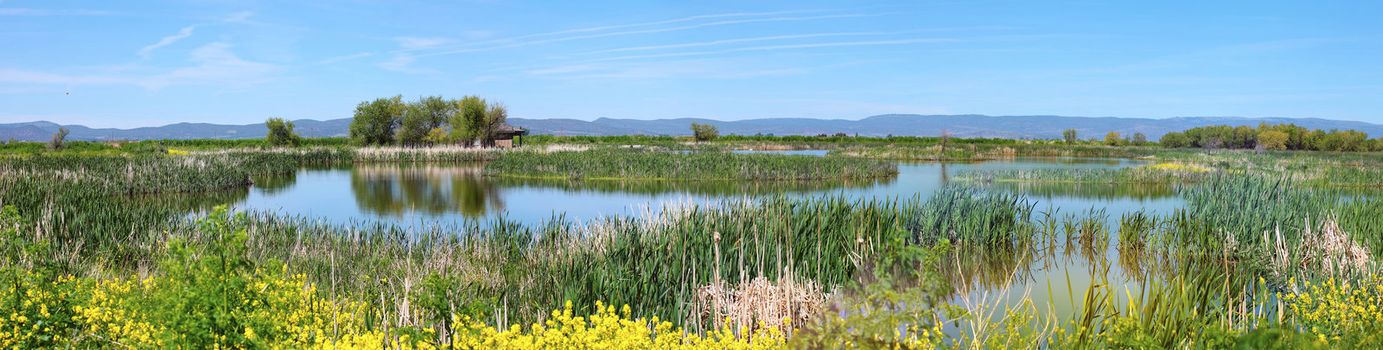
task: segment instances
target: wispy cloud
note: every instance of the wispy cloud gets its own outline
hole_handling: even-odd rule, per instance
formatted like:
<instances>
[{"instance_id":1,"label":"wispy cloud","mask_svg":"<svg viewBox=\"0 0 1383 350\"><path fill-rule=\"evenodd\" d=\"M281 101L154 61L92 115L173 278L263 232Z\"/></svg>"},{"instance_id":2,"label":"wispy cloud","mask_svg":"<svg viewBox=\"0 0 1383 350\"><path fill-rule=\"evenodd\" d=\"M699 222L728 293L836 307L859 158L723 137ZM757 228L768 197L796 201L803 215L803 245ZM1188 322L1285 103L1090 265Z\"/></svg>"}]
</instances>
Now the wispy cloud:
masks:
<instances>
[{"instance_id":1,"label":"wispy cloud","mask_svg":"<svg viewBox=\"0 0 1383 350\"><path fill-rule=\"evenodd\" d=\"M221 20L226 23L249 23L249 20L255 13L251 11L240 11L229 14Z\"/></svg>"},{"instance_id":2,"label":"wispy cloud","mask_svg":"<svg viewBox=\"0 0 1383 350\"><path fill-rule=\"evenodd\" d=\"M201 23L203 24L185 26L176 33L162 38L158 41L142 48L138 51L138 55L144 59L148 59L154 50L165 47L192 36L194 32L199 26L206 25L212 25L215 23ZM241 11L232 13L221 18L219 22L227 24L254 24L249 20L255 13L250 11Z\"/></svg>"},{"instance_id":3,"label":"wispy cloud","mask_svg":"<svg viewBox=\"0 0 1383 350\"><path fill-rule=\"evenodd\" d=\"M700 15L684 17L666 20L590 27L579 28L557 31L522 35L504 40L516 41L547 36L561 36L573 34L598 32L629 28L633 28L689 22L710 19L729 18L775 16L792 14L815 13L820 13L820 10L796 10L792 11L754 12L742 12Z\"/></svg>"},{"instance_id":4,"label":"wispy cloud","mask_svg":"<svg viewBox=\"0 0 1383 350\"><path fill-rule=\"evenodd\" d=\"M725 45L755 42L832 37L863 36L885 35L893 33L885 32L840 32L836 33L823 33L788 35L782 35L742 38L714 40L698 42L674 44L639 46L592 51L583 54L594 54L661 50Z\"/></svg>"},{"instance_id":5,"label":"wispy cloud","mask_svg":"<svg viewBox=\"0 0 1383 350\"><path fill-rule=\"evenodd\" d=\"M221 42L215 42L194 49L189 55L191 65L160 72L141 74L100 72L88 74L69 74L17 69L0 69L0 82L36 85L62 85L73 86L96 85L132 85L154 90L177 85L200 85L240 87L251 86L269 81L280 68L276 65L246 60L233 53L229 44Z\"/></svg>"},{"instance_id":6,"label":"wispy cloud","mask_svg":"<svg viewBox=\"0 0 1383 350\"><path fill-rule=\"evenodd\" d=\"M565 65L528 70L526 74L550 78L575 80L588 79L635 79L639 80L680 78L703 79L739 79L806 74L809 69L798 67L747 67L741 64L714 60L691 60L689 61L646 62L623 64L610 64L594 63Z\"/></svg>"},{"instance_id":7,"label":"wispy cloud","mask_svg":"<svg viewBox=\"0 0 1383 350\"><path fill-rule=\"evenodd\" d=\"M403 50L414 50L434 48L450 44L455 42L454 39L443 37L395 37L394 40Z\"/></svg>"},{"instance_id":8,"label":"wispy cloud","mask_svg":"<svg viewBox=\"0 0 1383 350\"><path fill-rule=\"evenodd\" d=\"M190 37L195 29L195 26L187 26L182 28L175 34L163 37L157 42L144 47L139 50L138 54L141 58L148 59L154 50L170 45L186 38Z\"/></svg>"},{"instance_id":9,"label":"wispy cloud","mask_svg":"<svg viewBox=\"0 0 1383 350\"><path fill-rule=\"evenodd\" d=\"M114 84L128 83L130 80L116 77L100 75L72 75L29 70L0 68L0 82L24 84L69 85L91 85Z\"/></svg>"},{"instance_id":10,"label":"wispy cloud","mask_svg":"<svg viewBox=\"0 0 1383 350\"><path fill-rule=\"evenodd\" d=\"M230 44L222 42L215 42L197 48L190 53L190 59L195 65L172 70L168 73L157 75L143 80L139 83L147 88L156 89L172 85L189 84L223 84L233 86L247 86L259 84L270 80L273 72L278 71L278 67L272 64L250 61L241 58L232 52Z\"/></svg>"},{"instance_id":11,"label":"wispy cloud","mask_svg":"<svg viewBox=\"0 0 1383 350\"><path fill-rule=\"evenodd\" d=\"M394 51L389 59L376 64L379 68L391 71L413 74L430 74L437 73L436 70L413 67L418 57L413 52L441 47L455 43L456 39L445 37L432 37L400 36L392 38L400 49ZM361 54L349 55L354 57L342 57L342 60L351 59L373 55L374 54ZM339 59L332 62L339 62Z\"/></svg>"},{"instance_id":12,"label":"wispy cloud","mask_svg":"<svg viewBox=\"0 0 1383 350\"><path fill-rule=\"evenodd\" d=\"M377 66L386 70L411 74L434 74L439 72L432 69L414 67L413 64L416 60L416 57L406 54L395 54L387 60L378 63Z\"/></svg>"},{"instance_id":13,"label":"wispy cloud","mask_svg":"<svg viewBox=\"0 0 1383 350\"><path fill-rule=\"evenodd\" d=\"M961 39L947 38L909 38L903 39L856 41L830 42L754 46L733 48L717 50L676 52L667 53L619 56L596 59L592 61L616 61L658 58L681 57L715 55L743 52L762 51L793 50L842 47L873 46L890 46L935 43L959 42Z\"/></svg>"},{"instance_id":14,"label":"wispy cloud","mask_svg":"<svg viewBox=\"0 0 1383 350\"><path fill-rule=\"evenodd\" d=\"M331 57L321 60L316 63L320 65L325 65L369 57L375 54L372 52L359 52L355 53Z\"/></svg>"},{"instance_id":15,"label":"wispy cloud","mask_svg":"<svg viewBox=\"0 0 1383 350\"><path fill-rule=\"evenodd\" d=\"M570 41L623 36L664 33L722 26L771 22L812 21L831 19L856 18L878 16L883 14L864 14L852 13L799 16L781 16L786 13L802 13L802 11L790 11L786 12L740 13L694 16L661 21L583 28L525 35L515 37L491 40L468 45L439 48L435 51L417 54L416 57L424 57L494 50ZM708 21L703 20L720 18L739 18ZM665 26L668 24L680 24L673 26ZM692 22L690 25L679 23Z\"/></svg>"}]
</instances>

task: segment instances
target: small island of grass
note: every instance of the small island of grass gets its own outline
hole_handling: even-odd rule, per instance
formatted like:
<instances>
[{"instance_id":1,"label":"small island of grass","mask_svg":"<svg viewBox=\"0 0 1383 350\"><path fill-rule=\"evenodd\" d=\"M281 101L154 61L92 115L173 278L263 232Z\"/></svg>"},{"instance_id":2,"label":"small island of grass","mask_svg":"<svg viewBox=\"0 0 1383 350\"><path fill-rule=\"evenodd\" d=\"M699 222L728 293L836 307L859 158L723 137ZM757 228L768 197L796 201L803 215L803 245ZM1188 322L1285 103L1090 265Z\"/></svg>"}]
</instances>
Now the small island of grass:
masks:
<instances>
[{"instance_id":1,"label":"small island of grass","mask_svg":"<svg viewBox=\"0 0 1383 350\"><path fill-rule=\"evenodd\" d=\"M749 154L712 151L698 151L676 152L636 149L598 148L584 151L530 152L511 152L486 165L486 174L491 176L523 178L652 180L720 180L787 181L844 179L869 179L890 177L897 174L896 164L871 159L772 154Z\"/></svg>"}]
</instances>

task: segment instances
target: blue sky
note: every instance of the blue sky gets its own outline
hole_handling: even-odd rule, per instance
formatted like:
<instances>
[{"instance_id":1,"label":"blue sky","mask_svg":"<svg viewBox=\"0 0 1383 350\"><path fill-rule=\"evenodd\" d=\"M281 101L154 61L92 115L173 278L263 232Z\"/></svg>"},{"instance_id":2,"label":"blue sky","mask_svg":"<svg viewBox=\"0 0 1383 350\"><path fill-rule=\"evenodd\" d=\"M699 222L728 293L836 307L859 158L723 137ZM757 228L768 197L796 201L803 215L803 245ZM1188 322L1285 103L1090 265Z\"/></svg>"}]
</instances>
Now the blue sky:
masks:
<instances>
[{"instance_id":1,"label":"blue sky","mask_svg":"<svg viewBox=\"0 0 1383 350\"><path fill-rule=\"evenodd\" d=\"M1383 1L837 1L438 1L40 1L0 0L0 122L41 120L119 128L180 122L255 123L272 116L318 119L349 117L356 102L381 96L478 95L506 103L515 117L592 119L599 117L641 118L698 117L727 120L763 117L859 118L886 113L1164 117L1191 116L1314 117L1383 122Z\"/></svg>"}]
</instances>

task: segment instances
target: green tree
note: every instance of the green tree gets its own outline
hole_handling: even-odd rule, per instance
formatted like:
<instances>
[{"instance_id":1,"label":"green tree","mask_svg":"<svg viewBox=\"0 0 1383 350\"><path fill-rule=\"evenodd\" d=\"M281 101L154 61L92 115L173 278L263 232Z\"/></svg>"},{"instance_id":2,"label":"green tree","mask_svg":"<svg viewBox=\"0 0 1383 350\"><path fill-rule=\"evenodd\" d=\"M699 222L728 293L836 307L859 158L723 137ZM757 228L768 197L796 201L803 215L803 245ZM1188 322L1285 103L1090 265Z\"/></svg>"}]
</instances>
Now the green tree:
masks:
<instances>
[{"instance_id":1,"label":"green tree","mask_svg":"<svg viewBox=\"0 0 1383 350\"><path fill-rule=\"evenodd\" d=\"M441 127L446 124L448 118L456 107L455 103L446 100L439 96L428 96L409 103L397 130L397 137L400 144L407 146L417 146L437 143L429 140L428 133Z\"/></svg>"},{"instance_id":2,"label":"green tree","mask_svg":"<svg viewBox=\"0 0 1383 350\"><path fill-rule=\"evenodd\" d=\"M1191 143L1185 134L1178 132L1168 132L1161 137L1159 141L1162 147L1169 148L1184 148L1191 147Z\"/></svg>"},{"instance_id":3,"label":"green tree","mask_svg":"<svg viewBox=\"0 0 1383 350\"><path fill-rule=\"evenodd\" d=\"M697 141L709 141L718 137L718 130L714 125L697 123L691 123L691 128L693 132L694 139Z\"/></svg>"},{"instance_id":4,"label":"green tree","mask_svg":"<svg viewBox=\"0 0 1383 350\"><path fill-rule=\"evenodd\" d=\"M1367 135L1362 132L1351 130L1339 131L1341 130L1332 130L1321 137L1319 144L1319 150L1337 152L1357 152L1367 150L1365 143L1367 139Z\"/></svg>"},{"instance_id":5,"label":"green tree","mask_svg":"<svg viewBox=\"0 0 1383 350\"><path fill-rule=\"evenodd\" d=\"M484 115L483 127L480 131L480 137L482 145L486 147L493 147L495 144L495 137L499 127L503 125L507 122L507 107L500 103L493 103L488 106Z\"/></svg>"},{"instance_id":6,"label":"green tree","mask_svg":"<svg viewBox=\"0 0 1383 350\"><path fill-rule=\"evenodd\" d=\"M487 104L485 100L476 96L466 96L453 104L457 107L453 110L449 119L452 130L452 139L467 147L473 146L480 137L485 128L485 115L487 110Z\"/></svg>"},{"instance_id":7,"label":"green tree","mask_svg":"<svg viewBox=\"0 0 1383 350\"><path fill-rule=\"evenodd\" d=\"M424 139L431 128L428 116L418 103L409 103L402 117L396 132L396 139L399 144L405 146L421 146L426 144Z\"/></svg>"},{"instance_id":8,"label":"green tree","mask_svg":"<svg viewBox=\"0 0 1383 350\"><path fill-rule=\"evenodd\" d=\"M1286 150L1290 135L1284 132L1275 130L1267 130L1261 132L1257 135L1256 146L1258 149L1267 150Z\"/></svg>"},{"instance_id":9,"label":"green tree","mask_svg":"<svg viewBox=\"0 0 1383 350\"><path fill-rule=\"evenodd\" d=\"M444 129L440 127L430 129L427 134L423 139L425 143L433 145L448 143L451 139L449 133Z\"/></svg>"},{"instance_id":10,"label":"green tree","mask_svg":"<svg viewBox=\"0 0 1383 350\"><path fill-rule=\"evenodd\" d=\"M1133 134L1132 143L1135 145L1140 145L1138 146L1146 145L1148 142L1147 136L1143 133L1137 132Z\"/></svg>"},{"instance_id":11,"label":"green tree","mask_svg":"<svg viewBox=\"0 0 1383 350\"><path fill-rule=\"evenodd\" d=\"M267 129L266 142L272 146L289 146L296 147L300 142L300 137L294 131L294 124L282 118L269 118L265 123Z\"/></svg>"},{"instance_id":12,"label":"green tree","mask_svg":"<svg viewBox=\"0 0 1383 350\"><path fill-rule=\"evenodd\" d=\"M389 98L381 98L361 103L357 105L353 119L350 125L350 137L355 143L363 145L385 145L394 143L395 130L405 112L406 106L402 101L401 95Z\"/></svg>"},{"instance_id":13,"label":"green tree","mask_svg":"<svg viewBox=\"0 0 1383 350\"><path fill-rule=\"evenodd\" d=\"M1120 134L1117 132L1112 131L1107 133L1104 139L1104 144L1111 146L1119 146L1122 140Z\"/></svg>"},{"instance_id":14,"label":"green tree","mask_svg":"<svg viewBox=\"0 0 1383 350\"><path fill-rule=\"evenodd\" d=\"M1064 142L1069 145L1074 144L1078 141L1077 129L1067 129L1063 130L1062 134Z\"/></svg>"},{"instance_id":15,"label":"green tree","mask_svg":"<svg viewBox=\"0 0 1383 350\"><path fill-rule=\"evenodd\" d=\"M430 96L423 97L412 104L420 109L425 116L428 129L438 128L446 125L450 116L457 107L456 102L445 99L441 96Z\"/></svg>"}]
</instances>

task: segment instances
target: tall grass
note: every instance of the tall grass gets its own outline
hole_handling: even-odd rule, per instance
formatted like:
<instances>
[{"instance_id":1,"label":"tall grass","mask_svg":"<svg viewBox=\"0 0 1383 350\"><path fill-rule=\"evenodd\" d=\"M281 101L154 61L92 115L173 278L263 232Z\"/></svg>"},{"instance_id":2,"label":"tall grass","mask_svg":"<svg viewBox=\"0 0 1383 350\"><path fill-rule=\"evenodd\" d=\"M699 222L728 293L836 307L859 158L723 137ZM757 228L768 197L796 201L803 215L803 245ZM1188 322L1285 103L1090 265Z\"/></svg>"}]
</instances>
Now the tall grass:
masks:
<instances>
[{"instance_id":1,"label":"tall grass","mask_svg":"<svg viewBox=\"0 0 1383 350\"><path fill-rule=\"evenodd\" d=\"M1011 182L1023 183L1096 184L1128 184L1151 185L1169 185L1200 182L1214 175L1210 170L1202 167L1185 166L1175 163L1163 163L1161 164L1113 169L1018 169L978 171L974 170L962 172L954 177L959 180L982 183Z\"/></svg>"},{"instance_id":2,"label":"tall grass","mask_svg":"<svg viewBox=\"0 0 1383 350\"><path fill-rule=\"evenodd\" d=\"M245 231L252 261L283 261L291 272L307 274L323 288L361 300L379 300L372 304L380 313L403 318L449 317L454 310L431 310L422 315L408 309L409 302L425 293L443 293L475 304L471 309L502 324L522 324L543 319L551 307L572 299L578 305L592 305L598 300L631 305L642 314L656 315L669 320L704 326L713 320L694 320L693 297L696 289L720 280L797 278L830 287L848 283L863 265L897 249L906 230L901 224L916 202L882 201L855 201L832 197L795 201L780 197L749 201L729 201L627 217L609 217L577 225L559 216L539 225L524 225L501 218L490 223L469 222L454 226L417 229L377 223L334 225L301 218L254 212L230 229ZM70 265L67 270L79 272L149 271L153 267L148 258L163 256L167 240L180 236L195 246L205 238L202 226L187 221L168 223L163 229L122 237L88 237L69 242L76 251L53 258Z\"/></svg>"},{"instance_id":3,"label":"tall grass","mask_svg":"<svg viewBox=\"0 0 1383 350\"><path fill-rule=\"evenodd\" d=\"M888 181L891 179L854 179L787 181L750 181L728 180L693 181L663 180L585 180L509 177L488 177L491 184L505 187L516 186L559 189L575 192L591 192L657 194L676 192L697 195L729 196L734 195L770 195L788 193L806 193L847 188L868 188Z\"/></svg>"},{"instance_id":4,"label":"tall grass","mask_svg":"<svg viewBox=\"0 0 1383 350\"><path fill-rule=\"evenodd\" d=\"M692 152L674 153L636 149L598 148L582 152L516 152L508 154L487 165L486 172L491 176L563 179L623 179L650 180L665 179L710 180L797 181L831 179L869 179L895 176L898 168L892 163L859 159L768 154L740 154L724 152Z\"/></svg>"},{"instance_id":5,"label":"tall grass","mask_svg":"<svg viewBox=\"0 0 1383 350\"><path fill-rule=\"evenodd\" d=\"M1002 192L986 192L973 188L952 186L939 190L918 209L909 225L913 233L913 241L925 244L932 244L946 239L957 245L968 245L1005 250L1027 245L1032 242L1036 228L1032 221L1034 204L1023 196Z\"/></svg>"},{"instance_id":6,"label":"tall grass","mask_svg":"<svg viewBox=\"0 0 1383 350\"><path fill-rule=\"evenodd\" d=\"M833 153L846 156L882 159L942 161L970 161L979 160L1010 159L1018 157L1069 157L1092 158L1138 158L1170 153L1187 153L1183 151L1173 151L1152 147L1119 147L1051 144L1042 142L1026 141L1013 143L994 143L958 144L945 147L938 145L891 145L887 147L869 146L846 146L835 149Z\"/></svg>"}]
</instances>

